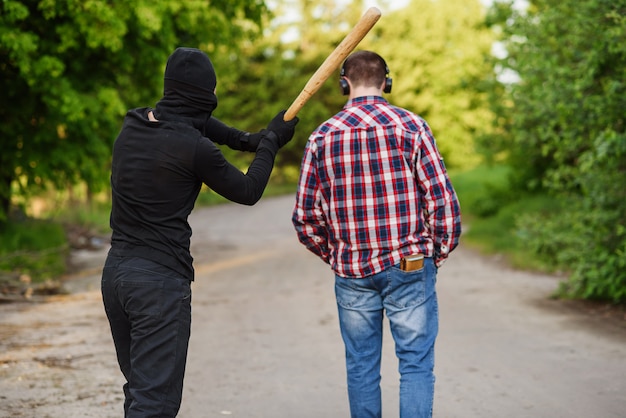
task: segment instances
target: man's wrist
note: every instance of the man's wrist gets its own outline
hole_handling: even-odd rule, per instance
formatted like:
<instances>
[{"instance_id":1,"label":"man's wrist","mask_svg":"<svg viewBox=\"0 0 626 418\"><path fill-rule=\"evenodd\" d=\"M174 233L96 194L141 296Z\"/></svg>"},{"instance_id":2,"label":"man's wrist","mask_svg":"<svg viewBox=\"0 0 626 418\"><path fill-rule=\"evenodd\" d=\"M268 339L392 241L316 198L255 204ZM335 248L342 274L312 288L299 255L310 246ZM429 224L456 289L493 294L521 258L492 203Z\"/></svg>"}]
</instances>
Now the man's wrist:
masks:
<instances>
[{"instance_id":1,"label":"man's wrist","mask_svg":"<svg viewBox=\"0 0 626 418\"><path fill-rule=\"evenodd\" d=\"M257 150L261 147L271 149L275 153L277 153L279 149L278 138L276 134L272 131L264 129L260 133L262 136L258 145Z\"/></svg>"}]
</instances>

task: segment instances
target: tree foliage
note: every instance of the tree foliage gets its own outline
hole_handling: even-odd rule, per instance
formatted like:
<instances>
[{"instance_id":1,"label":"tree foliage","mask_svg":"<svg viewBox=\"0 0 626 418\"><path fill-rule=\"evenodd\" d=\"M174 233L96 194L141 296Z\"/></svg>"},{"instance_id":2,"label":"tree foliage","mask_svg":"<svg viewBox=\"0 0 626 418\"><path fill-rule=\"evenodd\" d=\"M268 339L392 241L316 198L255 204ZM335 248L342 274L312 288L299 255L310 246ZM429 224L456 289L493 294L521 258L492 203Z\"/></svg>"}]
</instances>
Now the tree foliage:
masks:
<instances>
[{"instance_id":1,"label":"tree foliage","mask_svg":"<svg viewBox=\"0 0 626 418\"><path fill-rule=\"evenodd\" d=\"M541 219L527 219L523 221L523 235L538 254L571 271L573 276L566 289L573 295L626 302L626 110L626 0L531 0L527 10L516 10L511 3L496 3L491 11L491 19L500 28L508 54L500 65L519 75L519 82L510 85L510 105L498 109L500 120L505 121L510 133L509 141L504 143L510 148L510 160L518 186L527 190L543 190L567 198L570 203L564 210Z\"/></svg>"},{"instance_id":2,"label":"tree foliage","mask_svg":"<svg viewBox=\"0 0 626 418\"><path fill-rule=\"evenodd\" d=\"M363 43L363 47L374 49L386 58L395 85L389 99L395 104L410 109L426 119L432 128L448 167L470 167L479 161L475 145L478 138L489 134L492 129L494 116L489 106L489 80L494 72L491 51L495 36L485 23L486 10L478 0L412 0L407 7L385 14L372 33Z\"/></svg>"},{"instance_id":3,"label":"tree foliage","mask_svg":"<svg viewBox=\"0 0 626 418\"><path fill-rule=\"evenodd\" d=\"M366 10L366 1L354 0L347 2L291 0L278 1L275 21L260 0L181 1L151 0L108 2L101 0L4 0L1 6L0 25L0 101L0 219L5 219L12 192L22 197L51 185L61 189L84 182L92 192L106 186L111 146L127 108L154 104L160 95L165 58L177 46L198 46L209 52L217 71L220 104L214 115L247 131L263 128L279 110L287 108L322 62L351 29ZM479 74L485 73L489 38L479 23L481 12L478 1L442 0L435 1L415 0L407 11L387 12L359 47L376 49L387 59L397 82L390 100L424 115L435 129L443 152L451 166L466 164L473 159L470 149L474 139L489 123ZM306 136L321 122L339 110L346 99L339 94L337 78L331 77L302 111L296 137L279 156L279 164L298 166ZM422 25L414 25L408 16L418 14ZM263 37L255 37L260 27L264 27Z\"/></svg>"},{"instance_id":4,"label":"tree foliage","mask_svg":"<svg viewBox=\"0 0 626 418\"><path fill-rule=\"evenodd\" d=\"M477 0L415 0L401 10L385 10L386 2L381 2L382 17L355 49L373 49L386 58L395 85L389 101L414 111L428 120L435 131L441 151L450 167L462 167L474 164L479 159L473 147L474 139L491 131L493 115L488 105L486 81L493 72L489 56L493 35L484 23L485 10ZM278 109L287 107L305 85L308 79L354 26L368 8L366 2L361 0L342 2L328 1L285 0L277 2L276 16L280 18L273 21L265 37L243 49L242 53L225 62L221 73L229 72L227 87L221 87L219 116L240 118L240 125L262 127ZM300 163L302 149L309 133L320 123L339 111L347 99L340 94L338 69L321 87L299 114L300 119L295 138L278 157L283 163L296 165Z\"/></svg>"},{"instance_id":5,"label":"tree foliage","mask_svg":"<svg viewBox=\"0 0 626 418\"><path fill-rule=\"evenodd\" d=\"M245 43L238 54L230 53L225 46L214 58L219 71L218 80L221 106L214 112L217 117L233 125L251 130L262 129L279 110L288 108L312 75L347 34L365 10L363 1L354 1L341 5L334 1L328 0L313 2L302 0L282 0L277 3L274 13L277 18L267 24L264 36L251 43ZM309 134L322 122L341 109L346 99L339 91L338 78L330 77L314 96L298 114L300 120L294 138L279 154L277 164L281 169L276 171L287 175L287 180L296 180L304 146Z\"/></svg>"},{"instance_id":6,"label":"tree foliage","mask_svg":"<svg viewBox=\"0 0 626 418\"><path fill-rule=\"evenodd\" d=\"M0 7L0 222L5 221L13 187L20 196L51 185L61 188L84 181L92 191L106 185L111 146L127 108L150 105L159 97L165 60L176 46L194 46L210 51L223 44L236 45L238 40L249 36L256 30L267 10L262 0L239 0L193 1L143 0L110 2L102 0L3 0Z\"/></svg>"}]
</instances>

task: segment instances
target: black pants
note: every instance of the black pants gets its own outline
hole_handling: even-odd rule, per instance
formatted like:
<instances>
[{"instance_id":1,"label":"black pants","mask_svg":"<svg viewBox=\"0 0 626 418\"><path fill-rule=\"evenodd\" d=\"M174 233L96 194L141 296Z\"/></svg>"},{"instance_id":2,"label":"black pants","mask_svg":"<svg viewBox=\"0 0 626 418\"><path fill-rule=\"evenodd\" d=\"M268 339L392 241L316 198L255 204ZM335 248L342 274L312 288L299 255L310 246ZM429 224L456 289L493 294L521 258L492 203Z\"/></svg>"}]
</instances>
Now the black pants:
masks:
<instances>
[{"instance_id":1,"label":"black pants","mask_svg":"<svg viewBox=\"0 0 626 418\"><path fill-rule=\"evenodd\" d=\"M126 418L141 417L175 417L180 407L191 323L191 287L188 279L165 267L151 261L134 257L120 257L108 255L103 272L101 286L104 305L109 322L120 368L126 379L123 389L125 396L124 410Z\"/></svg>"}]
</instances>

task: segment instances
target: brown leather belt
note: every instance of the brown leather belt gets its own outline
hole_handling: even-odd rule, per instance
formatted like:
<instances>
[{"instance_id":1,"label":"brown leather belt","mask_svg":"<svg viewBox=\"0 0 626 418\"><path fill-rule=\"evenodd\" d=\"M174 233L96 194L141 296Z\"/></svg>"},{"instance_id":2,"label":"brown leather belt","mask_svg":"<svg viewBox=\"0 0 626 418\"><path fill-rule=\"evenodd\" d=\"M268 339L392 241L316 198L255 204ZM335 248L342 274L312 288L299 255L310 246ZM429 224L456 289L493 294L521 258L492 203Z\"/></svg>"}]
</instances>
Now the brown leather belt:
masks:
<instances>
[{"instance_id":1,"label":"brown leather belt","mask_svg":"<svg viewBox=\"0 0 626 418\"><path fill-rule=\"evenodd\" d=\"M424 265L424 254L412 254L401 259L400 266L401 270L406 271L414 271L422 269Z\"/></svg>"}]
</instances>

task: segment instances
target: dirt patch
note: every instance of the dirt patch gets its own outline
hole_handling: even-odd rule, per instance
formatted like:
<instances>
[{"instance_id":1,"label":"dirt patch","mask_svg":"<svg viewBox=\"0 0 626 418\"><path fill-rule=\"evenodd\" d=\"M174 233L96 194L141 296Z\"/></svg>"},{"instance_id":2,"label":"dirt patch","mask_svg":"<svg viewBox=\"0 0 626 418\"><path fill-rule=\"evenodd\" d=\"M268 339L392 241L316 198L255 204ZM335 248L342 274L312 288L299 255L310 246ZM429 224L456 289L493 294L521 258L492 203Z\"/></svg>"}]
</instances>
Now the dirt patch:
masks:
<instances>
[{"instance_id":1,"label":"dirt patch","mask_svg":"<svg viewBox=\"0 0 626 418\"><path fill-rule=\"evenodd\" d=\"M77 295L51 297L36 303L0 304L0 416L41 418L46 417L81 417L86 416L113 417L121 415L121 378L115 358L108 327L98 292L88 292ZM100 411L95 414L84 411Z\"/></svg>"},{"instance_id":2,"label":"dirt patch","mask_svg":"<svg viewBox=\"0 0 626 418\"><path fill-rule=\"evenodd\" d=\"M552 313L565 314L571 327L579 327L591 333L601 336L626 342L626 306L600 302L579 300L557 299L543 299L535 302L535 305Z\"/></svg>"}]
</instances>

